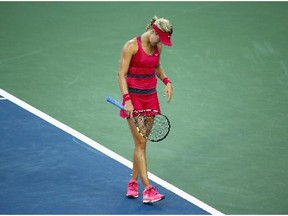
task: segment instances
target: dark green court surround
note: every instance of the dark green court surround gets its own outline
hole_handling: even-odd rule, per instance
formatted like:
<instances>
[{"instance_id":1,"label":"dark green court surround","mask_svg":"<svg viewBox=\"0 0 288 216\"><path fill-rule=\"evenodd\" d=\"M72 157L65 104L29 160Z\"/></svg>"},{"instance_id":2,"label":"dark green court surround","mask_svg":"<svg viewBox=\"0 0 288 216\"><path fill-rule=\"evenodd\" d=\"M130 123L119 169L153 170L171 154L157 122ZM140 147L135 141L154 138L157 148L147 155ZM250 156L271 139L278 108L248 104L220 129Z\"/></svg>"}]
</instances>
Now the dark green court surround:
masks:
<instances>
[{"instance_id":1,"label":"dark green court surround","mask_svg":"<svg viewBox=\"0 0 288 216\"><path fill-rule=\"evenodd\" d=\"M128 159L132 158L133 144L126 122L118 117L118 110L105 102L106 96L112 96L116 99L121 99L117 81L118 60L123 43L143 32L150 19L155 15L169 19L174 25L173 47L165 47L161 59L163 66L173 83L174 97L168 106L162 96L164 86L160 81L158 88L163 112L169 116L172 124L171 135L159 144L149 143L148 152L149 171L222 212L226 214L288 214L287 158L288 148L288 2L216 2L0 2L0 88L14 95L91 138Z\"/></svg>"}]
</instances>

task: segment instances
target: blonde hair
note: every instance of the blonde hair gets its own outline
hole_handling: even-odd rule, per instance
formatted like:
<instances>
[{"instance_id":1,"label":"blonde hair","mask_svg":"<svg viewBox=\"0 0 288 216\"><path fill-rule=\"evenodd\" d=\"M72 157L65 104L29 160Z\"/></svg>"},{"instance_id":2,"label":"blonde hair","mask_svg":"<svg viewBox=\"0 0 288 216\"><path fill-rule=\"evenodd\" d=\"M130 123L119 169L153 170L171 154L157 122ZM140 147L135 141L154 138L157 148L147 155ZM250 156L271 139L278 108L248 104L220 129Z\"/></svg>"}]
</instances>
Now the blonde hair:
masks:
<instances>
[{"instance_id":1,"label":"blonde hair","mask_svg":"<svg viewBox=\"0 0 288 216\"><path fill-rule=\"evenodd\" d=\"M160 29L164 32L169 33L171 36L173 32L173 28L172 25L169 21L169 20L163 18L159 18L156 16L154 16L150 21L146 28L146 31L150 30L150 28L151 30L154 23L159 29Z\"/></svg>"}]
</instances>

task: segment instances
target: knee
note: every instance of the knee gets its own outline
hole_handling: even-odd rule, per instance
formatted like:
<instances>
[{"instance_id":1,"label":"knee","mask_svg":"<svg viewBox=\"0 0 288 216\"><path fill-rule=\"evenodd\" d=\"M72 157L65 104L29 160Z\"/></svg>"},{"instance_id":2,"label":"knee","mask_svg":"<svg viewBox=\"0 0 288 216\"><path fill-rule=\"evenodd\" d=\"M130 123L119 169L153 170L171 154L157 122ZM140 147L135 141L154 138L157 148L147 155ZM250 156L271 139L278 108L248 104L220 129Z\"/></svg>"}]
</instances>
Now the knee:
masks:
<instances>
[{"instance_id":1,"label":"knee","mask_svg":"<svg viewBox=\"0 0 288 216\"><path fill-rule=\"evenodd\" d=\"M137 139L135 143L135 147L141 149L141 150L145 150L146 149L146 145L147 141L145 138L141 137L141 139Z\"/></svg>"}]
</instances>

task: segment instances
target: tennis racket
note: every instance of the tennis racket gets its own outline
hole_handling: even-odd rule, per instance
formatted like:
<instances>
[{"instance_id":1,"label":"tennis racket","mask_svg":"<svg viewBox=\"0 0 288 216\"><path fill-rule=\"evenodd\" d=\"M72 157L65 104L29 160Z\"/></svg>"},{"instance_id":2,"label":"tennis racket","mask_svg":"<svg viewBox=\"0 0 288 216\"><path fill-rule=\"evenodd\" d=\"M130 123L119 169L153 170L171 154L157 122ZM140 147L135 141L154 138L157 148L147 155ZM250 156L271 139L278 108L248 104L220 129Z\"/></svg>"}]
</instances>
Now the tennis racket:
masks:
<instances>
[{"instance_id":1,"label":"tennis racket","mask_svg":"<svg viewBox=\"0 0 288 216\"><path fill-rule=\"evenodd\" d=\"M168 136L171 127L169 119L164 115L158 112L157 110L148 109L146 110L134 110L133 113L133 120L136 127L139 133L145 138L153 142L158 142L164 139ZM116 101L110 97L108 97L106 101L112 104L121 109L124 109L124 107L120 102Z\"/></svg>"}]
</instances>

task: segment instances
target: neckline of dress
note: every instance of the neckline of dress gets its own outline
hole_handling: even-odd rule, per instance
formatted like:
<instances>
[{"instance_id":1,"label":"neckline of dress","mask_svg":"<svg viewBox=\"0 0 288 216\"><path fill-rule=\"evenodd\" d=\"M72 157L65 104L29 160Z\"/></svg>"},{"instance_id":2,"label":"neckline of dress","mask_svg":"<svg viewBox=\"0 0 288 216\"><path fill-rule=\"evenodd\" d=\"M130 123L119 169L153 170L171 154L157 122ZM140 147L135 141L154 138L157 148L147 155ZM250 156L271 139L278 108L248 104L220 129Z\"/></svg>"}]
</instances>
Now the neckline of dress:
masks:
<instances>
[{"instance_id":1,"label":"neckline of dress","mask_svg":"<svg viewBox=\"0 0 288 216\"><path fill-rule=\"evenodd\" d=\"M154 49L152 53L150 54L147 53L144 49L142 45L141 34L139 37L139 40L141 48L146 55L150 57L154 55L156 51L156 50L155 46Z\"/></svg>"}]
</instances>

